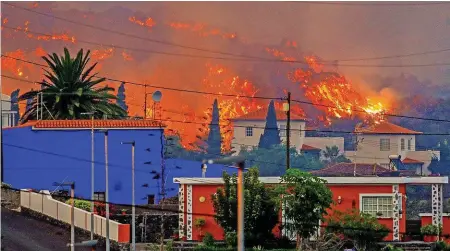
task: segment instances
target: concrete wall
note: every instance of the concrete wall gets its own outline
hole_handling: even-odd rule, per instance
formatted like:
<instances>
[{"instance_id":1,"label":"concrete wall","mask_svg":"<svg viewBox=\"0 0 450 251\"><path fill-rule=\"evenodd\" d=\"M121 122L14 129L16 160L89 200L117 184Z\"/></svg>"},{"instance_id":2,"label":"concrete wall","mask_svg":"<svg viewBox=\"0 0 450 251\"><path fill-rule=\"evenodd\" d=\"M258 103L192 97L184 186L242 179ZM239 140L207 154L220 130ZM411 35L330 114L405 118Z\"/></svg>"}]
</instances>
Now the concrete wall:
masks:
<instances>
[{"instance_id":1,"label":"concrete wall","mask_svg":"<svg viewBox=\"0 0 450 251\"><path fill-rule=\"evenodd\" d=\"M233 121L234 129L234 138L232 142L232 145L238 153L242 145L251 146L258 146L260 137L264 132L266 121ZM305 138L305 131L299 131L301 130L305 130L305 121L291 121L291 129L293 130L290 135L291 137L291 144L299 149L303 143L303 139ZM253 136L249 137L246 136L246 127L253 127ZM278 121L278 129L281 126L286 126L286 121ZM286 137L281 137L282 142L286 141Z\"/></svg>"},{"instance_id":2,"label":"concrete wall","mask_svg":"<svg viewBox=\"0 0 450 251\"><path fill-rule=\"evenodd\" d=\"M36 193L23 190L20 193L20 203L21 207L27 208L68 224L71 224L71 206L62 202L53 199L48 191L41 191L40 193ZM130 241L130 228L129 224L123 224L113 221L109 221L110 231L110 239L122 243L126 243ZM90 231L91 227L91 213L77 208L74 208L74 225L79 228ZM94 214L94 233L101 236L106 237L106 218Z\"/></svg>"}]
</instances>

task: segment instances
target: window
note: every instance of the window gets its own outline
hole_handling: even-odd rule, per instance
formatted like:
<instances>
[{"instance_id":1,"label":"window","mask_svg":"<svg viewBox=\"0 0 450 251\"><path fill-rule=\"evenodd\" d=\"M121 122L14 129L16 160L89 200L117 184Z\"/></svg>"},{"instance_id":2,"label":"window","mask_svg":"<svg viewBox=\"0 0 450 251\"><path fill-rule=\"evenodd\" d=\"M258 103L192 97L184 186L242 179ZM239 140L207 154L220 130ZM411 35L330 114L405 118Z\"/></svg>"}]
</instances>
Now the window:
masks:
<instances>
[{"instance_id":1,"label":"window","mask_svg":"<svg viewBox=\"0 0 450 251\"><path fill-rule=\"evenodd\" d=\"M412 150L412 139L408 139L408 150Z\"/></svg>"},{"instance_id":2,"label":"window","mask_svg":"<svg viewBox=\"0 0 450 251\"><path fill-rule=\"evenodd\" d=\"M286 137L286 125L280 125L279 128L279 133L280 137Z\"/></svg>"},{"instance_id":3,"label":"window","mask_svg":"<svg viewBox=\"0 0 450 251\"><path fill-rule=\"evenodd\" d=\"M380 151L389 151L390 149L390 139L380 139Z\"/></svg>"},{"instance_id":4,"label":"window","mask_svg":"<svg viewBox=\"0 0 450 251\"><path fill-rule=\"evenodd\" d=\"M253 128L251 127L246 127L246 136L248 137L252 137L253 135Z\"/></svg>"},{"instance_id":5,"label":"window","mask_svg":"<svg viewBox=\"0 0 450 251\"><path fill-rule=\"evenodd\" d=\"M103 201L104 203L105 199L105 192L94 192L94 201Z\"/></svg>"},{"instance_id":6,"label":"window","mask_svg":"<svg viewBox=\"0 0 450 251\"><path fill-rule=\"evenodd\" d=\"M389 218L393 216L393 197L391 196L368 196L366 197L362 197L362 212L367 213L373 216L378 217L385 217ZM376 215L380 213L382 215Z\"/></svg>"},{"instance_id":7,"label":"window","mask_svg":"<svg viewBox=\"0 0 450 251\"><path fill-rule=\"evenodd\" d=\"M148 204L151 205L155 204L155 195L153 194L151 194L147 196Z\"/></svg>"},{"instance_id":8,"label":"window","mask_svg":"<svg viewBox=\"0 0 450 251\"><path fill-rule=\"evenodd\" d=\"M401 141L401 151L404 151L405 149L405 139L402 138Z\"/></svg>"}]
</instances>

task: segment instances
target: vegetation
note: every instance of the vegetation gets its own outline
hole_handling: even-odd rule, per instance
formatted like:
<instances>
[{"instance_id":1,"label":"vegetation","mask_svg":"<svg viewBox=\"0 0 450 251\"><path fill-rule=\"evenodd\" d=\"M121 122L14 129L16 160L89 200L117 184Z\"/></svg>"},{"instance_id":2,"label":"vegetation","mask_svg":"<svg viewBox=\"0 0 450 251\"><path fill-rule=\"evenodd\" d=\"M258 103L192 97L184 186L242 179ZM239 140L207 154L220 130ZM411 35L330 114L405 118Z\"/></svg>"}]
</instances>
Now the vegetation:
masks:
<instances>
[{"instance_id":1,"label":"vegetation","mask_svg":"<svg viewBox=\"0 0 450 251\"><path fill-rule=\"evenodd\" d=\"M279 187L282 197L283 203L285 203L288 210L285 210L286 218L290 219L293 222L284 226L288 229L297 233L298 237L306 239L314 234L319 226L319 221L323 220L327 213L327 211L332 203L332 194L328 187L325 185L326 181L296 169L290 169L281 177L282 183L286 184Z\"/></svg>"},{"instance_id":2,"label":"vegetation","mask_svg":"<svg viewBox=\"0 0 450 251\"><path fill-rule=\"evenodd\" d=\"M243 147L239 153L240 155L245 157L247 165L252 166L258 168L261 176L280 176L284 174L286 169L286 145L276 145L269 148L258 148L248 149ZM306 154L299 154L295 147L290 148L290 162L292 168L297 168L304 171L308 171L317 170L322 168L325 166L318 159L313 157Z\"/></svg>"},{"instance_id":3,"label":"vegetation","mask_svg":"<svg viewBox=\"0 0 450 251\"><path fill-rule=\"evenodd\" d=\"M128 107L125 100L126 100L125 89L125 83L121 83L121 84L118 89L117 100L117 105L122 108L122 109L128 113Z\"/></svg>"},{"instance_id":4,"label":"vegetation","mask_svg":"<svg viewBox=\"0 0 450 251\"><path fill-rule=\"evenodd\" d=\"M348 159L342 154L337 146L331 146L333 147L326 146L326 148L322 153L324 160L324 164L329 165L335 164L338 163L348 163L352 162Z\"/></svg>"},{"instance_id":5,"label":"vegetation","mask_svg":"<svg viewBox=\"0 0 450 251\"><path fill-rule=\"evenodd\" d=\"M442 232L442 226L438 227L438 226L431 224L427 224L429 225L422 226L420 230L422 235L427 236L435 236Z\"/></svg>"},{"instance_id":6,"label":"vegetation","mask_svg":"<svg viewBox=\"0 0 450 251\"><path fill-rule=\"evenodd\" d=\"M246 243L251 246L255 242L259 242L263 240L273 239L272 229L277 225L278 217L279 208L275 198L271 192L272 190L259 181L259 173L257 169L252 168L244 174L244 184L245 190L244 195L244 199L247 206L244 208ZM218 188L216 194L212 196L213 205L215 213L215 219L224 230L227 235L237 231L237 175L231 176L225 172L223 174L224 188Z\"/></svg>"},{"instance_id":7,"label":"vegetation","mask_svg":"<svg viewBox=\"0 0 450 251\"><path fill-rule=\"evenodd\" d=\"M380 224L376 218L368 214L362 213L357 210L351 210L344 212L334 211L331 217L327 219L327 224L326 231L337 234L346 239L352 241L357 250L370 250L375 247L377 242L382 241L389 233L389 229L384 225Z\"/></svg>"},{"instance_id":8,"label":"vegetation","mask_svg":"<svg viewBox=\"0 0 450 251\"><path fill-rule=\"evenodd\" d=\"M209 154L211 158L217 158L217 156L220 156L221 152L221 135L219 121L219 111L217 99L215 99L213 104L212 113L212 118L211 122L209 126L209 132L208 137L206 142L207 146L207 150L208 156Z\"/></svg>"},{"instance_id":9,"label":"vegetation","mask_svg":"<svg viewBox=\"0 0 450 251\"><path fill-rule=\"evenodd\" d=\"M32 100L29 106L21 119L22 124L27 121L36 119L37 102L38 93L42 93L45 107L43 111L43 119L78 119L83 117L82 113L87 112L96 112L95 116L100 118L106 115L110 118L122 118L126 116L126 112L120 106L110 101L117 100L117 97L111 93L115 89L107 86L100 87L106 79L97 77L97 73L93 73L96 63L87 68L90 51L85 54L82 49L78 52L76 57L72 58L67 48L64 48L64 56L58 56L56 53L43 57L50 69L45 71L45 75L46 79L39 83L42 88L40 91L30 91L20 96L18 100Z\"/></svg>"},{"instance_id":10,"label":"vegetation","mask_svg":"<svg viewBox=\"0 0 450 251\"><path fill-rule=\"evenodd\" d=\"M205 235L203 239L203 244L206 246L210 247L214 246L215 242L213 235L211 233L207 232L206 234L205 232Z\"/></svg>"},{"instance_id":11,"label":"vegetation","mask_svg":"<svg viewBox=\"0 0 450 251\"><path fill-rule=\"evenodd\" d=\"M75 199L74 202L74 206L77 208L90 212L91 210L91 202L84 200ZM72 203L72 199L68 199L65 203L71 205Z\"/></svg>"},{"instance_id":12,"label":"vegetation","mask_svg":"<svg viewBox=\"0 0 450 251\"><path fill-rule=\"evenodd\" d=\"M281 142L278 128L276 114L275 110L274 103L275 102L271 101L268 108L268 111L266 119L266 123L264 131L265 132L261 135L258 147L268 149L275 145L280 145Z\"/></svg>"}]
</instances>

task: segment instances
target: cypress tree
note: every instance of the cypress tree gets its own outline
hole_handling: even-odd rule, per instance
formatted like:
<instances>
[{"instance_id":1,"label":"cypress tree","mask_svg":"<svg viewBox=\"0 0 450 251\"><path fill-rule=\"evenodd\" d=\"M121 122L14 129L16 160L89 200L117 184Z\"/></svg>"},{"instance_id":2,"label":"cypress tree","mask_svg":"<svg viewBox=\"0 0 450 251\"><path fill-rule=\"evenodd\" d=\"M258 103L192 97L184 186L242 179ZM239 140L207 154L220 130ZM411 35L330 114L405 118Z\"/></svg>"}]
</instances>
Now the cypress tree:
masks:
<instances>
[{"instance_id":1,"label":"cypress tree","mask_svg":"<svg viewBox=\"0 0 450 251\"><path fill-rule=\"evenodd\" d=\"M261 135L258 147L261 148L266 148L266 149L270 148L275 145L279 145L281 142L278 129L275 109L273 100L271 101L268 108L268 111L266 119L266 123L264 131L265 132Z\"/></svg>"},{"instance_id":2,"label":"cypress tree","mask_svg":"<svg viewBox=\"0 0 450 251\"><path fill-rule=\"evenodd\" d=\"M14 125L18 125L19 119L20 121L19 115L20 117L19 109L19 105L18 100L19 102L19 97L20 89L17 89L11 93L11 111L16 112L14 121Z\"/></svg>"},{"instance_id":3,"label":"cypress tree","mask_svg":"<svg viewBox=\"0 0 450 251\"><path fill-rule=\"evenodd\" d=\"M128 113L128 106L126 105L125 98L126 98L125 91L125 84L123 83L122 82L118 89L118 91L117 98L118 96L117 104Z\"/></svg>"},{"instance_id":4,"label":"cypress tree","mask_svg":"<svg viewBox=\"0 0 450 251\"><path fill-rule=\"evenodd\" d=\"M209 129L209 133L208 137L207 142L206 141L208 147L207 149L207 153L212 155L216 155L216 156L221 154L221 135L219 121L219 111L217 99L216 99L213 104L212 117L211 124L210 122Z\"/></svg>"}]
</instances>

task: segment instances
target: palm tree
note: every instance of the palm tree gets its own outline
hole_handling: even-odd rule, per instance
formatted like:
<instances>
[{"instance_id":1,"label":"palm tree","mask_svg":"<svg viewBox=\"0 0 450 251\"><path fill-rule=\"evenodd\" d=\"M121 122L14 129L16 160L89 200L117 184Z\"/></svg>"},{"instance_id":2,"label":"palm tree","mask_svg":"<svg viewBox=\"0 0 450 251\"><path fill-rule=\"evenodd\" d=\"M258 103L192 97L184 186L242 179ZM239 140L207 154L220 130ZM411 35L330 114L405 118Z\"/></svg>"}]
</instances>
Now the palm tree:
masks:
<instances>
[{"instance_id":1,"label":"palm tree","mask_svg":"<svg viewBox=\"0 0 450 251\"><path fill-rule=\"evenodd\" d=\"M352 162L348 159L342 154L340 152L339 148L336 146L331 146L333 147L326 146L326 149L323 151L322 152L324 158L324 162L327 164L344 163L349 163Z\"/></svg>"},{"instance_id":2,"label":"palm tree","mask_svg":"<svg viewBox=\"0 0 450 251\"><path fill-rule=\"evenodd\" d=\"M82 113L91 112L95 112L95 117L102 118L105 114L109 118L122 118L126 117L126 112L114 102L118 98L113 94L114 88L106 86L101 88L100 86L106 79L97 77L97 73L91 74L97 64L96 63L86 69L89 58L90 50L84 56L82 49L78 52L76 58L71 58L68 48L64 48L64 55L60 57L55 53L42 57L46 62L50 69L45 71L45 75L46 79L39 83L42 88L40 91L30 91L20 96L19 100L32 100L29 107L21 118L21 123L37 119L36 115L39 108L37 99L38 93L42 93L44 106L42 113L44 119L79 119L83 118Z\"/></svg>"}]
</instances>

